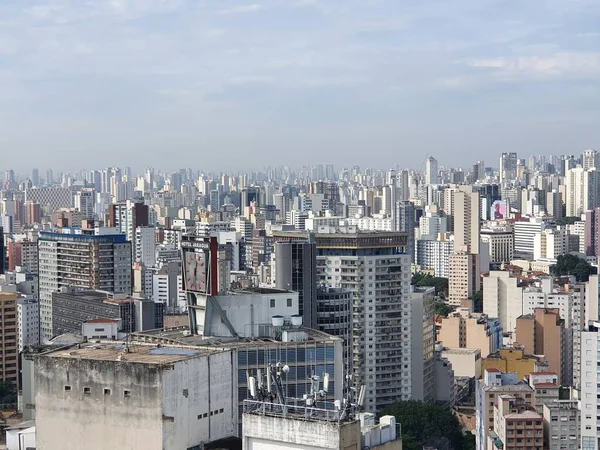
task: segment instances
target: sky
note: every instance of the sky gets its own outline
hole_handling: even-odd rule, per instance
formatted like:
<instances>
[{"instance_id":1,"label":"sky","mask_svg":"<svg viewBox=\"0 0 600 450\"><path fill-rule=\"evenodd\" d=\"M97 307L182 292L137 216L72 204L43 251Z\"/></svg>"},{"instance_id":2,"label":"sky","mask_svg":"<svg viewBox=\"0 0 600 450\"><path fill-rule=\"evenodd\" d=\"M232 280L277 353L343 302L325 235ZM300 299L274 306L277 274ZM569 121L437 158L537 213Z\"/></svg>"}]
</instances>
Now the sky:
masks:
<instances>
[{"instance_id":1,"label":"sky","mask_svg":"<svg viewBox=\"0 0 600 450\"><path fill-rule=\"evenodd\" d=\"M600 2L596 0L180 0L3 0L0 4L0 165L26 171L33 167L69 170L123 165L172 169L187 167L204 170L255 170L267 165L324 164L422 168L427 155L435 156L442 165L467 167L478 159L496 167L500 152L515 151L523 158L533 154L578 154L586 148L600 149Z\"/></svg>"}]
</instances>

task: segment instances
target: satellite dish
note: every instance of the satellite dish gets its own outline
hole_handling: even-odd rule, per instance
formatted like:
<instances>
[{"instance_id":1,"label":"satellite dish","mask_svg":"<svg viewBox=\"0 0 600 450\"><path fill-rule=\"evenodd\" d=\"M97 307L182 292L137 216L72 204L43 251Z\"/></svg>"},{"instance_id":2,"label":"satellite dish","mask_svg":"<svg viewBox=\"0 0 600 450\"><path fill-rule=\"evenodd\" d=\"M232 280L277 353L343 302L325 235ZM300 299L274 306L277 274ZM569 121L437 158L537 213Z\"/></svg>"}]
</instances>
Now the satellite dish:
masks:
<instances>
[{"instance_id":1,"label":"satellite dish","mask_svg":"<svg viewBox=\"0 0 600 450\"><path fill-rule=\"evenodd\" d=\"M290 369L288 365L284 365L282 369L282 370L286 375L290 370Z\"/></svg>"}]
</instances>

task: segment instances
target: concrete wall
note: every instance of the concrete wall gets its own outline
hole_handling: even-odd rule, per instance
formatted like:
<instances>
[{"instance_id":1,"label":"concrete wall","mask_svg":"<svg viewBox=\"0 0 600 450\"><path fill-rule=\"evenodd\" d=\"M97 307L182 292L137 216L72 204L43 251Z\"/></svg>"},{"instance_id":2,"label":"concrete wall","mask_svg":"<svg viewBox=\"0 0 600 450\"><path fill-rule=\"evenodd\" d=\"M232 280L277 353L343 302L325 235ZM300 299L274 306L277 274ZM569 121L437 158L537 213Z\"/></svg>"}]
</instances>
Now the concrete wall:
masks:
<instances>
[{"instance_id":1,"label":"concrete wall","mask_svg":"<svg viewBox=\"0 0 600 450\"><path fill-rule=\"evenodd\" d=\"M243 444L243 450L323 450L327 449L352 450L361 450L360 422L342 423L319 421L289 420L278 417L273 417L250 414L243 414L243 427L244 431Z\"/></svg>"},{"instance_id":2,"label":"concrete wall","mask_svg":"<svg viewBox=\"0 0 600 450\"><path fill-rule=\"evenodd\" d=\"M115 361L101 361L41 356L36 359L36 449L41 450L113 449L122 448L163 450L162 431L162 415L161 370L157 367L144 364L125 364ZM124 389L130 390L130 398L124 398ZM111 389L110 395L105 395L104 388ZM84 387L90 389L90 395L84 393ZM67 392L64 386L71 386Z\"/></svg>"},{"instance_id":3,"label":"concrete wall","mask_svg":"<svg viewBox=\"0 0 600 450\"><path fill-rule=\"evenodd\" d=\"M238 385L233 376L232 352L222 352L206 357L189 359L175 364L174 369L163 372L163 390L162 394L163 404L163 450L179 450L235 435L238 411L234 398L234 387Z\"/></svg>"}]
</instances>

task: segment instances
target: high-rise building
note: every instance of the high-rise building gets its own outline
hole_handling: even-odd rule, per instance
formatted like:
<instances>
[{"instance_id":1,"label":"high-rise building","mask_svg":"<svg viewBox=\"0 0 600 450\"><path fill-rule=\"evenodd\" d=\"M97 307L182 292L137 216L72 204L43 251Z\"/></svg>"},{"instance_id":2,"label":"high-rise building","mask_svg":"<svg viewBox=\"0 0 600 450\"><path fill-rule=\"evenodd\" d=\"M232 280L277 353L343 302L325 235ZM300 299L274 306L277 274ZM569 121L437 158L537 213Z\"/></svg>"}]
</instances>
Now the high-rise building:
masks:
<instances>
[{"instance_id":1,"label":"high-rise building","mask_svg":"<svg viewBox=\"0 0 600 450\"><path fill-rule=\"evenodd\" d=\"M508 182L515 180L517 177L517 168L518 160L517 153L512 152L510 153L502 153L500 160L499 172L499 176L500 186L504 185Z\"/></svg>"},{"instance_id":2,"label":"high-rise building","mask_svg":"<svg viewBox=\"0 0 600 450\"><path fill-rule=\"evenodd\" d=\"M414 232L415 226L415 210L414 203L407 201L397 201L395 205L396 213L396 227L395 231L403 232L407 234L407 252L410 256L412 262L414 262L415 254L415 236Z\"/></svg>"},{"instance_id":3,"label":"high-rise building","mask_svg":"<svg viewBox=\"0 0 600 450\"><path fill-rule=\"evenodd\" d=\"M6 253L5 243L4 230L3 228L0 224L0 274L3 274L5 272L6 258L7 260Z\"/></svg>"},{"instance_id":4,"label":"high-rise building","mask_svg":"<svg viewBox=\"0 0 600 450\"><path fill-rule=\"evenodd\" d=\"M453 218L455 242L455 247L468 246L473 254L479 254L480 236L480 201L478 192L467 192L462 185L459 190L454 191L453 201L454 201L452 214Z\"/></svg>"},{"instance_id":5,"label":"high-rise building","mask_svg":"<svg viewBox=\"0 0 600 450\"><path fill-rule=\"evenodd\" d=\"M412 387L412 399L429 403L433 403L435 399L435 310L435 289L431 287L417 287L411 286L411 327L412 331L411 336L412 347L411 358L411 365L412 375L411 379Z\"/></svg>"},{"instance_id":6,"label":"high-rise building","mask_svg":"<svg viewBox=\"0 0 600 450\"><path fill-rule=\"evenodd\" d=\"M450 257L454 252L454 241L453 236L449 233L440 233L437 239L433 240L425 239L426 240L419 239L416 241L415 256L415 262L421 269L428 270L433 270L435 277L439 277L448 278L450 273L450 268L449 263Z\"/></svg>"},{"instance_id":7,"label":"high-rise building","mask_svg":"<svg viewBox=\"0 0 600 450\"><path fill-rule=\"evenodd\" d=\"M40 327L42 339L50 339L53 335L52 312L52 292L64 286L75 286L84 288L97 289L110 292L130 294L132 286L131 273L131 244L123 234L102 234L102 229L95 230L84 230L76 228L66 228L51 232L41 232L38 240L39 266Z\"/></svg>"},{"instance_id":8,"label":"high-rise building","mask_svg":"<svg viewBox=\"0 0 600 450\"><path fill-rule=\"evenodd\" d=\"M587 170L581 167L577 167L567 171L566 178L566 197L565 201L566 209L566 216L575 216L579 217L587 211L599 206L600 199L599 186L600 186L599 173L596 169L591 169Z\"/></svg>"},{"instance_id":9,"label":"high-rise building","mask_svg":"<svg viewBox=\"0 0 600 450\"><path fill-rule=\"evenodd\" d=\"M0 292L0 323L2 327L2 333L0 337L0 381L13 383L17 391L19 388L19 360L17 313L17 303L20 297L17 293Z\"/></svg>"},{"instance_id":10,"label":"high-rise building","mask_svg":"<svg viewBox=\"0 0 600 450\"><path fill-rule=\"evenodd\" d=\"M573 362L567 359L564 320L560 317L558 309L550 309L536 308L533 314L522 315L516 319L516 341L524 350L527 354L538 355L545 355L550 370L556 372L558 376L559 383L567 378L566 373L567 371L566 366Z\"/></svg>"},{"instance_id":11,"label":"high-rise building","mask_svg":"<svg viewBox=\"0 0 600 450\"><path fill-rule=\"evenodd\" d=\"M600 362L600 322L596 321L591 321L581 333L581 341L580 364L582 375L581 390L580 390L581 424L580 432L581 436L581 450L596 450L600 449L600 414L598 414L600 406Z\"/></svg>"},{"instance_id":12,"label":"high-rise building","mask_svg":"<svg viewBox=\"0 0 600 450\"><path fill-rule=\"evenodd\" d=\"M141 262L146 267L153 267L156 262L156 229L151 226L141 226L136 228L135 233L135 262Z\"/></svg>"},{"instance_id":13,"label":"high-rise building","mask_svg":"<svg viewBox=\"0 0 600 450\"><path fill-rule=\"evenodd\" d=\"M521 315L522 307L522 288L518 286L518 278L511 275L509 271L490 271L488 275L483 277L483 312L490 317L497 317L502 325L505 333L513 335L516 325L516 318Z\"/></svg>"},{"instance_id":14,"label":"high-rise building","mask_svg":"<svg viewBox=\"0 0 600 450\"><path fill-rule=\"evenodd\" d=\"M600 169L600 155L597 151L590 149L583 151L581 159L583 170L596 169Z\"/></svg>"},{"instance_id":15,"label":"high-rise building","mask_svg":"<svg viewBox=\"0 0 600 450\"><path fill-rule=\"evenodd\" d=\"M32 298L20 298L17 302L17 318L18 340L18 348L19 352L23 351L25 347L31 345L35 346L40 344L39 333L39 302Z\"/></svg>"},{"instance_id":16,"label":"high-rise building","mask_svg":"<svg viewBox=\"0 0 600 450\"><path fill-rule=\"evenodd\" d=\"M285 242L279 241L274 244L274 263L272 267L275 288L298 292L299 298L299 313L303 318L304 324L309 328L318 329L317 320L317 284L316 261L316 243L310 240L304 242L295 241Z\"/></svg>"},{"instance_id":17,"label":"high-rise building","mask_svg":"<svg viewBox=\"0 0 600 450\"><path fill-rule=\"evenodd\" d=\"M96 198L95 190L92 188L83 188L76 192L74 202L76 210L77 209L84 215L85 219L92 219L94 218Z\"/></svg>"},{"instance_id":18,"label":"high-rise building","mask_svg":"<svg viewBox=\"0 0 600 450\"><path fill-rule=\"evenodd\" d=\"M436 337L438 341L442 343L444 347L451 348L464 348L477 349L481 350L481 357L485 358L490 354L496 352L502 345L502 338L503 332L501 322L496 318L488 318L487 314L475 313L471 313L468 308L459 308L453 312L447 317L441 319L441 325L438 333Z\"/></svg>"},{"instance_id":19,"label":"high-rise building","mask_svg":"<svg viewBox=\"0 0 600 450\"><path fill-rule=\"evenodd\" d=\"M425 178L425 183L428 185L434 185L439 183L439 177L438 162L435 158L430 156L426 159Z\"/></svg>"},{"instance_id":20,"label":"high-rise building","mask_svg":"<svg viewBox=\"0 0 600 450\"><path fill-rule=\"evenodd\" d=\"M349 289L353 294L354 330L353 346L354 350L354 372L357 383L366 385L365 411L376 412L397 401L410 399L412 395L411 348L411 327L410 259L406 253L407 237L405 233L393 232L336 232L316 234L317 252L317 272L321 282L330 287Z\"/></svg>"},{"instance_id":21,"label":"high-rise building","mask_svg":"<svg viewBox=\"0 0 600 450\"><path fill-rule=\"evenodd\" d=\"M475 293L479 291L480 285L479 255L472 253L468 247L455 247L455 252L450 256L449 265L449 292L448 301L450 305L460 306L466 303L467 300L472 298Z\"/></svg>"}]
</instances>

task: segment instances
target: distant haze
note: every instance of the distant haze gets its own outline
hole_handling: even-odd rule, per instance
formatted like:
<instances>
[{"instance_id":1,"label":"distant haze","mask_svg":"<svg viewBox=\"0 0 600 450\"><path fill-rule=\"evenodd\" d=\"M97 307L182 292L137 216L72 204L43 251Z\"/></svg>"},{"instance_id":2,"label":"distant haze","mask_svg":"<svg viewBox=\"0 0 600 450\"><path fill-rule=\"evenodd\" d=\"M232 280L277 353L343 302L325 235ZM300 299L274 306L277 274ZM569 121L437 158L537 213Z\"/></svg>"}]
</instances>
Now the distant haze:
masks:
<instances>
[{"instance_id":1,"label":"distant haze","mask_svg":"<svg viewBox=\"0 0 600 450\"><path fill-rule=\"evenodd\" d=\"M588 147L600 149L600 2L596 0L430 0L267 0L263 1L203 0L72 0L38 1L6 0L0 3L0 166L24 171L34 167L66 170L117 165L139 167L254 170L266 165L324 164L422 168L426 154L435 156L441 165L466 166L478 159L496 167L500 151L515 151L524 158L531 154L579 153Z\"/></svg>"}]
</instances>

